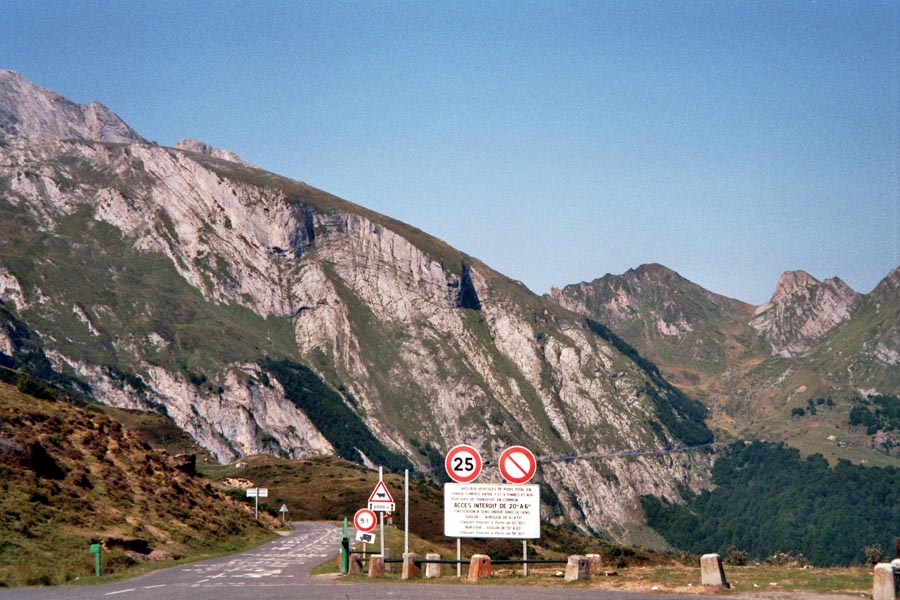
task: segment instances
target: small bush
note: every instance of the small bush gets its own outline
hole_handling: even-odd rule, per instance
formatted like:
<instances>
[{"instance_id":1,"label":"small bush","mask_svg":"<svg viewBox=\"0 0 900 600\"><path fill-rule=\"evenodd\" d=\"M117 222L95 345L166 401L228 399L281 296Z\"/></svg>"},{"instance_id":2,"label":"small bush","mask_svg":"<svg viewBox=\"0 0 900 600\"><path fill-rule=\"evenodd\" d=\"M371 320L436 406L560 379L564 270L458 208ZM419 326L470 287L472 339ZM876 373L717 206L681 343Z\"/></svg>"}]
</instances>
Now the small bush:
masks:
<instances>
[{"instance_id":1,"label":"small bush","mask_svg":"<svg viewBox=\"0 0 900 600\"><path fill-rule=\"evenodd\" d=\"M862 549L867 565L872 566L884 561L885 556L883 550L879 545L870 545L863 548Z\"/></svg>"},{"instance_id":2,"label":"small bush","mask_svg":"<svg viewBox=\"0 0 900 600\"><path fill-rule=\"evenodd\" d=\"M728 548L724 561L727 564L737 566L747 566L749 557L747 552L740 549L733 545Z\"/></svg>"}]
</instances>

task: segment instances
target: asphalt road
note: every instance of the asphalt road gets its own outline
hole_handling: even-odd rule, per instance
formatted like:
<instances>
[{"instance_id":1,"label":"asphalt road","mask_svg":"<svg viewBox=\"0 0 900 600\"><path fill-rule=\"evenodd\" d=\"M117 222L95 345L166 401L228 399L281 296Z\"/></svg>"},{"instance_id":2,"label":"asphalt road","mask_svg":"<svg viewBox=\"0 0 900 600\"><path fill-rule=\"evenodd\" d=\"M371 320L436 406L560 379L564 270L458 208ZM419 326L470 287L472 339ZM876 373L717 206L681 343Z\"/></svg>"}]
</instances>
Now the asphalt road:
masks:
<instances>
[{"instance_id":1,"label":"asphalt road","mask_svg":"<svg viewBox=\"0 0 900 600\"><path fill-rule=\"evenodd\" d=\"M344 583L339 580L309 577L310 569L335 553L340 544L341 531L332 524L305 522L295 524L295 531L283 538L273 541L250 552L162 570L129 580L96 586L64 586L49 588L23 588L0 591L0 600L372 600L452 600L458 598L469 600L631 600L650 597L655 600L685 600L686 596L676 596L653 593L629 593L590 589L577 589L460 584L400 583ZM689 596L695 600L703 597Z\"/></svg>"}]
</instances>

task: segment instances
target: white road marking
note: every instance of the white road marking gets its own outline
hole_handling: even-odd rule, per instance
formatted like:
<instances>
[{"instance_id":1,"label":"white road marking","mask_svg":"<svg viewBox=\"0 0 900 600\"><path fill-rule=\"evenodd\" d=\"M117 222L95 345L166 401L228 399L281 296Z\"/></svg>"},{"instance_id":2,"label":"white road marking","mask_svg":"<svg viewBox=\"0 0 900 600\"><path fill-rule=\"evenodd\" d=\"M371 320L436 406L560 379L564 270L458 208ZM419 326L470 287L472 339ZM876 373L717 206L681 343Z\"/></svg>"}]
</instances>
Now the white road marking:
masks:
<instances>
[{"instance_id":1,"label":"white road marking","mask_svg":"<svg viewBox=\"0 0 900 600\"><path fill-rule=\"evenodd\" d=\"M127 589L111 592L106 593L103 595L107 596L111 596L124 593L135 591L136 588L129 588L131 589Z\"/></svg>"}]
</instances>

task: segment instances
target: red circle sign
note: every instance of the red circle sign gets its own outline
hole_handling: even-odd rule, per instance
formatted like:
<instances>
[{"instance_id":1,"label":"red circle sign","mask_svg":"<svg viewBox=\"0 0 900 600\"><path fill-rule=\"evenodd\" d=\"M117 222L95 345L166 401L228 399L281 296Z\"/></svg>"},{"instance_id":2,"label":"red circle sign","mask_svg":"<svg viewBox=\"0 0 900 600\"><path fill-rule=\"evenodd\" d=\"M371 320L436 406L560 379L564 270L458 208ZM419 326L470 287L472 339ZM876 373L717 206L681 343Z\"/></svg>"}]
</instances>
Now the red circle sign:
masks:
<instances>
[{"instance_id":1,"label":"red circle sign","mask_svg":"<svg viewBox=\"0 0 900 600\"><path fill-rule=\"evenodd\" d=\"M353 522L357 530L364 532L372 531L376 527L377 521L377 517L375 513L367 508L364 508L357 511L354 516Z\"/></svg>"},{"instance_id":2,"label":"red circle sign","mask_svg":"<svg viewBox=\"0 0 900 600\"><path fill-rule=\"evenodd\" d=\"M523 484L530 480L535 474L537 465L535 455L529 450L521 446L511 446L502 452L499 462L499 468L502 476L509 482L515 484Z\"/></svg>"},{"instance_id":3,"label":"red circle sign","mask_svg":"<svg viewBox=\"0 0 900 600\"><path fill-rule=\"evenodd\" d=\"M482 469L482 460L478 450L468 445L463 444L453 447L448 453L445 460L445 468L449 476L455 481L461 483L468 483L475 480L480 474Z\"/></svg>"}]
</instances>

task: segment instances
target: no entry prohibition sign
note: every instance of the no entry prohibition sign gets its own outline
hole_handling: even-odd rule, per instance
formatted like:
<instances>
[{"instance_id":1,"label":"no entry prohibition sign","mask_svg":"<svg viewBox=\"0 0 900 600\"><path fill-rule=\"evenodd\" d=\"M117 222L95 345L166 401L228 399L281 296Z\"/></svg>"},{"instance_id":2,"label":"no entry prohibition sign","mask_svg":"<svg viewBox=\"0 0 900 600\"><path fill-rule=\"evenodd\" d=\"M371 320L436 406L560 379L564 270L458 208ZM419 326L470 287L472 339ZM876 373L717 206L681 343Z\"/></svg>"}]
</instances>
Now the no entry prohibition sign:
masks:
<instances>
[{"instance_id":1,"label":"no entry prohibition sign","mask_svg":"<svg viewBox=\"0 0 900 600\"><path fill-rule=\"evenodd\" d=\"M463 444L453 447L448 453L445 460L445 468L449 476L455 481L459 483L468 483L473 481L480 475L482 468L482 460L478 450L468 445Z\"/></svg>"},{"instance_id":2,"label":"no entry prohibition sign","mask_svg":"<svg viewBox=\"0 0 900 600\"><path fill-rule=\"evenodd\" d=\"M523 484L527 482L532 478L536 471L536 459L533 453L529 450L521 446L511 446L502 452L499 462L499 468L502 476L509 482L513 484Z\"/></svg>"}]
</instances>

